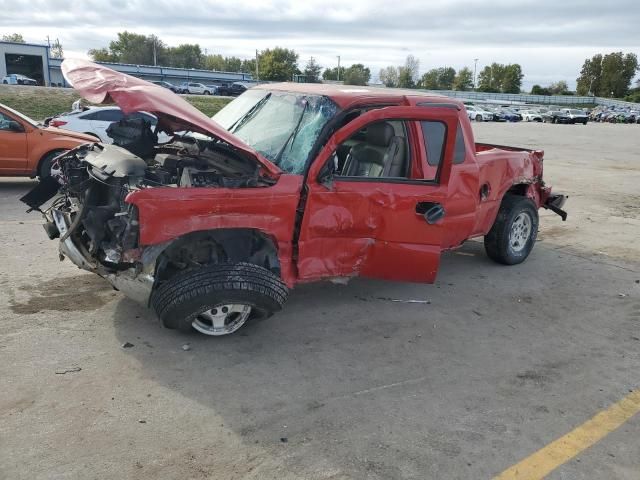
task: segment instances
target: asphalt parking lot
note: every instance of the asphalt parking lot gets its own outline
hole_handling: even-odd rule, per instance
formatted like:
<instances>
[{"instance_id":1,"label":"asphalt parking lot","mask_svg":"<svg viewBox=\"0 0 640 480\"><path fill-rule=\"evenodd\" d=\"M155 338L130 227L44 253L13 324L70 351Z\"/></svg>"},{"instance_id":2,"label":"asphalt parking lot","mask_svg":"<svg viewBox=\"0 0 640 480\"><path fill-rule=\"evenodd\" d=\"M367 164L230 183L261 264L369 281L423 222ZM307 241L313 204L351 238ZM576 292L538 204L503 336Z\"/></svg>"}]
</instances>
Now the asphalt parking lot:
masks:
<instances>
[{"instance_id":1,"label":"asphalt parking lot","mask_svg":"<svg viewBox=\"0 0 640 480\"><path fill-rule=\"evenodd\" d=\"M37 214L27 215L17 199L34 184L30 179L0 179L0 359L0 478L13 479L459 479L528 478L523 472L552 470L548 479L640 479L640 415L634 415L634 391L640 387L640 125L491 124L474 124L477 141L545 148L545 178L558 190L569 194L567 223L549 212L542 212L540 239L529 259L520 266L504 267L487 260L481 243L474 241L444 256L438 282L429 286L357 279L346 286L321 283L294 290L284 312L223 339L183 334L161 328L152 315L95 277L57 259L57 244L46 239ZM551 443L596 417L567 442ZM430 304L395 302L390 300L428 300ZM623 416L614 406L625 399ZM529 457L545 447L545 457Z\"/></svg>"}]
</instances>

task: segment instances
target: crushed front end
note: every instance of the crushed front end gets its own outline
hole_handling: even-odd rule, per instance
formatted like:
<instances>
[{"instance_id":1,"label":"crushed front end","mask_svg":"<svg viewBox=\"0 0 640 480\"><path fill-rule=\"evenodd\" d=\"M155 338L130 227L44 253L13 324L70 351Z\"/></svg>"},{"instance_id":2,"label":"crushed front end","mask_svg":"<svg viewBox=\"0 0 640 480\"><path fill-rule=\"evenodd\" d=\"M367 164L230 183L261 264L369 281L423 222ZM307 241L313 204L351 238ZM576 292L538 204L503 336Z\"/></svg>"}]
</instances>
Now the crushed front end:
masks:
<instances>
[{"instance_id":1,"label":"crushed front end","mask_svg":"<svg viewBox=\"0 0 640 480\"><path fill-rule=\"evenodd\" d=\"M166 245L140 246L138 212L136 206L127 202L127 196L133 192L153 188L177 188L220 187L235 188L269 186L274 183L260 174L260 169L215 140L187 136L174 138L171 142L162 145L144 140L149 125L121 124L121 128L134 129L118 143L127 147L95 143L83 145L56 158L53 163L52 174L21 199L33 210L41 211L45 220L44 228L50 239L60 238L59 249L61 259L67 258L82 269L93 272L107 279L118 289L135 300L147 305L153 287L156 260Z\"/></svg>"}]
</instances>

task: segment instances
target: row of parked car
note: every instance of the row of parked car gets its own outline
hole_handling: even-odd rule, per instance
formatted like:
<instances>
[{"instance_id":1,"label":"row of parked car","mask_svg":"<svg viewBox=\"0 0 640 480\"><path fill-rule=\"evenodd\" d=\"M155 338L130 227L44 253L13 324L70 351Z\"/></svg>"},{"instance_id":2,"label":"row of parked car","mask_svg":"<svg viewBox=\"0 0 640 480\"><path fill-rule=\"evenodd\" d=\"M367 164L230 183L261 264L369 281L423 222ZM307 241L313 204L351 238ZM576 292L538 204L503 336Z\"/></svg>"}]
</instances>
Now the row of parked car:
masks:
<instances>
[{"instance_id":1,"label":"row of parked car","mask_svg":"<svg viewBox=\"0 0 640 480\"><path fill-rule=\"evenodd\" d=\"M636 109L627 108L605 107L600 106L593 109L590 113L590 119L595 122L615 123L634 124L640 124L640 106Z\"/></svg>"},{"instance_id":2,"label":"row of parked car","mask_svg":"<svg viewBox=\"0 0 640 480\"><path fill-rule=\"evenodd\" d=\"M510 106L504 106L484 104L474 104L465 106L470 120L481 121L512 122L524 121L531 122L558 123L569 124L581 123L586 125L589 120L589 113L581 109L554 107Z\"/></svg>"},{"instance_id":3,"label":"row of parked car","mask_svg":"<svg viewBox=\"0 0 640 480\"><path fill-rule=\"evenodd\" d=\"M229 84L213 84L207 85L196 82L184 82L180 85L176 85L165 81L154 81L153 83L168 89L175 93L182 94L218 95L225 96L237 96L245 92L250 87L242 82L236 82Z\"/></svg>"}]
</instances>

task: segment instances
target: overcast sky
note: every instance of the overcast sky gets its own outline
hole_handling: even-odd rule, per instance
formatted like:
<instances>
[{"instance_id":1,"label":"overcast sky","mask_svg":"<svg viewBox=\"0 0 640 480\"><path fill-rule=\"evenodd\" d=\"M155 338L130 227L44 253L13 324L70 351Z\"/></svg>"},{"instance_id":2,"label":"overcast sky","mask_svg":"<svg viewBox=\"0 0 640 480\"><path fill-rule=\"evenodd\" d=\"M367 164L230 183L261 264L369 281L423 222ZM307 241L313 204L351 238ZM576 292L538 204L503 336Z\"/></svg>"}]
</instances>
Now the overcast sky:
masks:
<instances>
[{"instance_id":1,"label":"overcast sky","mask_svg":"<svg viewBox=\"0 0 640 480\"><path fill-rule=\"evenodd\" d=\"M39 43L46 42L46 37L59 38L67 56L86 57L87 49L105 46L120 31L127 30L145 34L157 34L166 44L198 43L209 52L246 58L254 55L256 49L281 46L295 49L300 55L300 68L313 55L323 67L334 67L340 54L342 66L360 62L370 67L375 80L381 67L401 64L409 53L419 58L421 73L438 66L473 67L474 58L478 58L478 70L492 62L521 64L525 73L524 88L528 90L535 82L544 85L557 80L566 80L572 89L584 59L598 52L622 51L640 54L640 7L636 0L593 1L563 0L504 0L482 1L430 0L426 1L352 0L249 1L241 0L190 1L178 0L145 1L135 0L0 0L0 33L22 33L28 42Z\"/></svg>"}]
</instances>

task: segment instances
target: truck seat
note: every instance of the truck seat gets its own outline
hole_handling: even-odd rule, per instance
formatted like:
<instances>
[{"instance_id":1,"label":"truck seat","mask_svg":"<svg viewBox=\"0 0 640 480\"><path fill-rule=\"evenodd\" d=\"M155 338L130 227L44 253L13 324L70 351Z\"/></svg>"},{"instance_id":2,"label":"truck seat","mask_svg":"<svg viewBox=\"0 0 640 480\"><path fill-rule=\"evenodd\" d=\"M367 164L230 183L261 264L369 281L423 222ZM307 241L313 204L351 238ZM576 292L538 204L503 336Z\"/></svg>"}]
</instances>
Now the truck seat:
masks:
<instances>
[{"instance_id":1,"label":"truck seat","mask_svg":"<svg viewBox=\"0 0 640 480\"><path fill-rule=\"evenodd\" d=\"M396 136L393 126L387 122L380 122L368 125L366 133L366 140L352 147L346 160L342 172L342 176L379 177L406 177L406 162L405 141L403 137Z\"/></svg>"}]
</instances>

